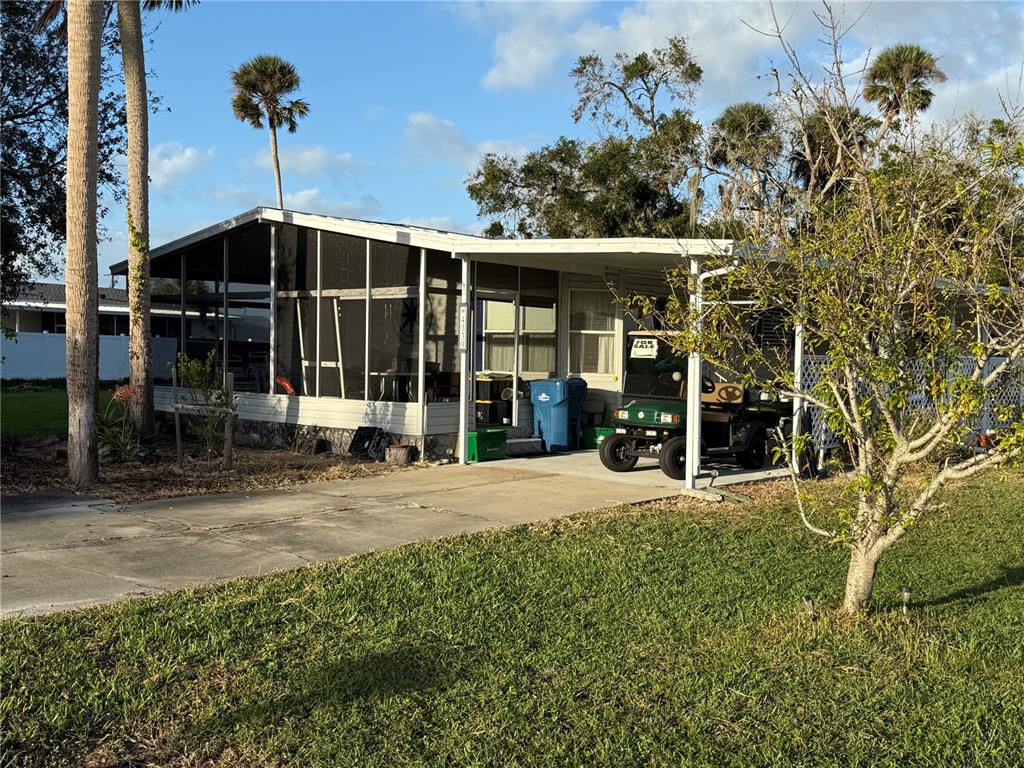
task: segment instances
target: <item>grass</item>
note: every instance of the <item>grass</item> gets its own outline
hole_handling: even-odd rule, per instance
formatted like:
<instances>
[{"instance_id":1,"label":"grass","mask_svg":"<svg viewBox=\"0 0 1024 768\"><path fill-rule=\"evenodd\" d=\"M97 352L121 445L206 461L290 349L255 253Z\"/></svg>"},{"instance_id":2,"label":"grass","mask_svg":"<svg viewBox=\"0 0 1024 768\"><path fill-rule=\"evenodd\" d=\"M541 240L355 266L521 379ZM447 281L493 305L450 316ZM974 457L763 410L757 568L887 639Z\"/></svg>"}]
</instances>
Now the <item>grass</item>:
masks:
<instances>
[{"instance_id":1,"label":"grass","mask_svg":"<svg viewBox=\"0 0 1024 768\"><path fill-rule=\"evenodd\" d=\"M842 620L828 610L813 623L796 608L802 594L827 607L837 603L843 577L843 552L810 540L785 504L766 499L750 508L663 507L591 515L553 524L425 543L295 571L57 616L2 622L3 752L14 764L336 766L474 765L871 766L1012 766L1024 755L1024 475L1003 472L949 494L947 509L909 534L881 565L874 615L863 621ZM912 584L915 606L909 618L898 612L900 586Z\"/></svg>"},{"instance_id":2,"label":"grass","mask_svg":"<svg viewBox=\"0 0 1024 768\"><path fill-rule=\"evenodd\" d=\"M33 390L14 390L6 382L0 390L0 436L5 437L28 435L66 435L68 423L68 404L66 388L52 388ZM100 393L101 411L111 397L112 387L102 387Z\"/></svg>"}]
</instances>

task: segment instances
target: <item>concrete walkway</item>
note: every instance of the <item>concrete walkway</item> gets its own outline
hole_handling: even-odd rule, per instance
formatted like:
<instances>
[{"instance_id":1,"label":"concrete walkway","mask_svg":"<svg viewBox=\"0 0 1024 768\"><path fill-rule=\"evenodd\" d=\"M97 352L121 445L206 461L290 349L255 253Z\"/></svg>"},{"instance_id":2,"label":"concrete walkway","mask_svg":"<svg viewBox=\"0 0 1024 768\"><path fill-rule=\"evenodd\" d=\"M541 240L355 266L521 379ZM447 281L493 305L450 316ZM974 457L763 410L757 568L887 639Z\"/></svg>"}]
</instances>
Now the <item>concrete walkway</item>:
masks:
<instances>
[{"instance_id":1,"label":"concrete walkway","mask_svg":"<svg viewBox=\"0 0 1024 768\"><path fill-rule=\"evenodd\" d=\"M554 518L584 510L671 496L680 488L657 471L617 475L601 469L593 452L576 459L546 464L539 460L518 460L476 465L413 469L389 475L303 485L291 490L183 498L120 506L103 499L70 495L33 495L2 501L0 607L2 615L47 613L243 576L259 574L422 540Z\"/></svg>"}]
</instances>

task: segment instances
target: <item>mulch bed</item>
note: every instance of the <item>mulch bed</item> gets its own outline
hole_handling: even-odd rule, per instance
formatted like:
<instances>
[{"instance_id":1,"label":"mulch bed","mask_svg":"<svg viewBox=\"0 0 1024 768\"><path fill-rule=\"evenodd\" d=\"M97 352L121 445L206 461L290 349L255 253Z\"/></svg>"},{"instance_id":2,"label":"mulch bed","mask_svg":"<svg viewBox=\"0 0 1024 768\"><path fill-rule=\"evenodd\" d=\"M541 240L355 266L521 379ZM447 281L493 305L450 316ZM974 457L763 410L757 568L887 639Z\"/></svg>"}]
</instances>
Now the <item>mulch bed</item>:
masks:
<instances>
[{"instance_id":1,"label":"mulch bed","mask_svg":"<svg viewBox=\"0 0 1024 768\"><path fill-rule=\"evenodd\" d=\"M186 457L182 469L178 469L173 445L156 445L145 460L127 463L100 462L100 484L89 490L90 494L105 497L121 504L165 498L254 490L287 488L298 484L330 480L344 480L388 473L396 470L393 466L329 454L306 455L286 450L235 448L235 468L225 471L219 467L219 458ZM68 481L66 459L56 445L23 447L5 452L0 463L0 492L4 496L72 489Z\"/></svg>"}]
</instances>

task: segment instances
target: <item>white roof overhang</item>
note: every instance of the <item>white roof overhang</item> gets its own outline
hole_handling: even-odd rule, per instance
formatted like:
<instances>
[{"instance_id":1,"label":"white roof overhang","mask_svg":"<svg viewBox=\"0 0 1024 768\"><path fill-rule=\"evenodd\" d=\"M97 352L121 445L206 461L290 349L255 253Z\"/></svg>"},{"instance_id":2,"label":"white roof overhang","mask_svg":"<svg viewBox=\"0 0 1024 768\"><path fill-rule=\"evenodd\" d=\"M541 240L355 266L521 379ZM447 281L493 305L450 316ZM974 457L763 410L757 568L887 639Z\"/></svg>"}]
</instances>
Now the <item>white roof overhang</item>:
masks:
<instances>
[{"instance_id":1,"label":"white roof overhang","mask_svg":"<svg viewBox=\"0 0 1024 768\"><path fill-rule=\"evenodd\" d=\"M678 266L687 257L704 257L711 254L727 255L733 252L733 240L654 238L607 238L498 240L409 226L356 220L263 207L259 207L181 237L151 250L150 258L159 258L216 237L249 223L268 222L291 224L385 242L391 242L449 252L456 257L496 263L596 274L612 271L659 271ZM127 261L111 266L113 274L127 273Z\"/></svg>"},{"instance_id":2,"label":"white roof overhang","mask_svg":"<svg viewBox=\"0 0 1024 768\"><path fill-rule=\"evenodd\" d=\"M620 271L659 272L680 266L690 257L704 258L712 254L726 256L732 253L733 240L668 239L664 238L597 238L593 239L484 240L456 248L454 256L473 260L592 274L602 274L607 271Z\"/></svg>"}]
</instances>

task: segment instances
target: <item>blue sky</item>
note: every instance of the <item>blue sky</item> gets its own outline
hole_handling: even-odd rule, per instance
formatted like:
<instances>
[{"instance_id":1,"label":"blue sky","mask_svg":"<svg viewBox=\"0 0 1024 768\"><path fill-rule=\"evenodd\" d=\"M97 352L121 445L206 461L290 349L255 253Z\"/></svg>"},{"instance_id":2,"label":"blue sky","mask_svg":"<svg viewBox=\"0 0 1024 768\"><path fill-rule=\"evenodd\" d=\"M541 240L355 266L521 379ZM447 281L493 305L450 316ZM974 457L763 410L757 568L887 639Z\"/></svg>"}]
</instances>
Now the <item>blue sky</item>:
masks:
<instances>
[{"instance_id":1,"label":"blue sky","mask_svg":"<svg viewBox=\"0 0 1024 768\"><path fill-rule=\"evenodd\" d=\"M463 182L484 151L526 152L563 135L585 135L593 129L572 124L570 113L575 94L567 73L576 56L590 52L639 51L660 45L671 34L684 34L706 74L696 102L697 115L709 121L729 102L764 96L768 85L757 77L782 61L777 42L749 28L765 28L770 20L766 4L713 2L638 3L228 2L209 0L181 14L152 14L147 64L156 74L149 85L167 108L151 117L151 241L154 246L275 198L267 134L237 122L230 112L230 70L257 53L275 53L294 63L302 76L301 95L312 107L296 134L280 136L286 207L313 212L475 231L479 223ZM998 93L1018 95L1024 48L1024 3L848 3L843 12L850 21L864 14L846 42L851 63L892 42L917 41L937 54L950 80L938 87L933 117L946 117L972 110L992 114L998 110ZM812 66L819 51L813 3L777 4L779 16L787 20L787 34ZM112 238L101 246L100 275L126 254L123 207L113 206L106 222Z\"/></svg>"}]
</instances>

